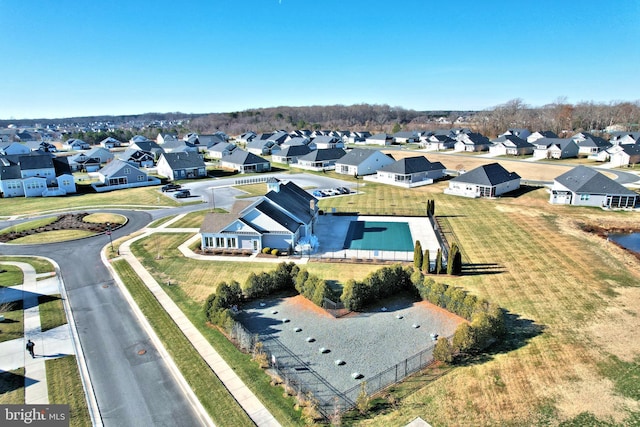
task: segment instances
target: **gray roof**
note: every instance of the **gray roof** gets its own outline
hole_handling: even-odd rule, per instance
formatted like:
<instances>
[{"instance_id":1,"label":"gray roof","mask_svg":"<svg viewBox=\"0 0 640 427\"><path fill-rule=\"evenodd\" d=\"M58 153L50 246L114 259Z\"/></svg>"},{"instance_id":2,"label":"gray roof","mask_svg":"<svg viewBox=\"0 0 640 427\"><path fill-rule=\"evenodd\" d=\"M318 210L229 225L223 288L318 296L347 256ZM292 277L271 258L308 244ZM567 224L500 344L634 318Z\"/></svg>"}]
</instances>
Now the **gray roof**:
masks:
<instances>
[{"instance_id":1,"label":"gray roof","mask_svg":"<svg viewBox=\"0 0 640 427\"><path fill-rule=\"evenodd\" d=\"M593 194L635 195L637 194L618 183L595 170L584 166L578 166L563 174L554 179L555 181L572 191L576 193Z\"/></svg>"},{"instance_id":2,"label":"gray roof","mask_svg":"<svg viewBox=\"0 0 640 427\"><path fill-rule=\"evenodd\" d=\"M269 191L264 197L291 213L294 216L305 223L309 223L311 220L313 215L317 209L317 200L313 196L296 185L292 181L285 184L281 183L278 191ZM314 204L315 208L313 213L311 212L310 203L312 200L316 200Z\"/></svg>"},{"instance_id":3,"label":"gray roof","mask_svg":"<svg viewBox=\"0 0 640 427\"><path fill-rule=\"evenodd\" d=\"M298 158L298 160L313 161L338 160L346 155L346 151L341 148L329 148L327 149L318 149Z\"/></svg>"},{"instance_id":4,"label":"gray roof","mask_svg":"<svg viewBox=\"0 0 640 427\"><path fill-rule=\"evenodd\" d=\"M255 208L269 217L284 227L288 230L293 233L299 228L301 224L292 217L280 209L274 206L269 202L263 199ZM260 231L266 231L265 229Z\"/></svg>"},{"instance_id":5,"label":"gray roof","mask_svg":"<svg viewBox=\"0 0 640 427\"><path fill-rule=\"evenodd\" d=\"M507 146L512 146L518 148L531 148L535 147L535 145L517 136L513 135L502 135L491 142L498 143L502 143Z\"/></svg>"},{"instance_id":6,"label":"gray roof","mask_svg":"<svg viewBox=\"0 0 640 427\"><path fill-rule=\"evenodd\" d=\"M234 150L229 154L223 157L221 161L237 164L245 165L263 163L268 163L268 160L254 154L238 148Z\"/></svg>"},{"instance_id":7,"label":"gray roof","mask_svg":"<svg viewBox=\"0 0 640 427\"><path fill-rule=\"evenodd\" d=\"M497 163L486 164L451 179L451 181L455 181L485 186L493 186L520 178L518 174L514 172L509 172Z\"/></svg>"},{"instance_id":8,"label":"gray roof","mask_svg":"<svg viewBox=\"0 0 640 427\"><path fill-rule=\"evenodd\" d=\"M295 145L291 146L286 146L274 156L283 157L296 157L305 155L311 152L310 148L306 145Z\"/></svg>"},{"instance_id":9,"label":"gray roof","mask_svg":"<svg viewBox=\"0 0 640 427\"><path fill-rule=\"evenodd\" d=\"M127 167L135 169L143 173L140 169L133 165L129 163L118 159L114 159L103 167L98 172L105 176L109 176L114 174L124 167Z\"/></svg>"},{"instance_id":10,"label":"gray roof","mask_svg":"<svg viewBox=\"0 0 640 427\"><path fill-rule=\"evenodd\" d=\"M398 160L395 162L378 169L378 171L388 172L405 175L435 170L442 170L446 169L442 163L438 162L431 162L423 156L416 156L414 157L409 157Z\"/></svg>"},{"instance_id":11,"label":"gray roof","mask_svg":"<svg viewBox=\"0 0 640 427\"><path fill-rule=\"evenodd\" d=\"M205 164L199 154L194 152L174 152L170 153L163 153L162 155L165 159L169 166L173 170L189 169L198 168L204 168Z\"/></svg>"},{"instance_id":12,"label":"gray roof","mask_svg":"<svg viewBox=\"0 0 640 427\"><path fill-rule=\"evenodd\" d=\"M379 152L378 150L357 148L350 151L340 159L339 163L346 165L356 166L360 164L365 160Z\"/></svg>"}]
</instances>

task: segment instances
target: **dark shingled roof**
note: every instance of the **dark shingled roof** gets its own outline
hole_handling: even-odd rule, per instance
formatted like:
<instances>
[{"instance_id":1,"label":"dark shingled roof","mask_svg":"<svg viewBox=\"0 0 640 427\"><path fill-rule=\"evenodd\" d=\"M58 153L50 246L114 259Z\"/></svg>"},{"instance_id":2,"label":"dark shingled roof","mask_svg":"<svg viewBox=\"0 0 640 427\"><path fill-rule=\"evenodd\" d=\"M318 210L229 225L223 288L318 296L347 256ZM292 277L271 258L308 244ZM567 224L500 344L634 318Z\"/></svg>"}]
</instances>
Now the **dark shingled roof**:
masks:
<instances>
[{"instance_id":1,"label":"dark shingled roof","mask_svg":"<svg viewBox=\"0 0 640 427\"><path fill-rule=\"evenodd\" d=\"M317 210L317 201L313 196L296 185L292 181L285 184L280 184L279 192L273 191L268 192L264 197L270 200L277 205L282 207L288 211L297 218L305 223L307 223L311 221L313 214L311 211L311 201L315 200L314 206Z\"/></svg>"},{"instance_id":2,"label":"dark shingled roof","mask_svg":"<svg viewBox=\"0 0 640 427\"><path fill-rule=\"evenodd\" d=\"M380 168L378 171L389 172L400 174L411 174L435 170L442 170L446 168L439 162L431 162L423 156L416 156L401 159L393 163Z\"/></svg>"},{"instance_id":3,"label":"dark shingled roof","mask_svg":"<svg viewBox=\"0 0 640 427\"><path fill-rule=\"evenodd\" d=\"M579 166L555 178L555 181L572 191L576 193L591 194L637 195L637 194L595 170L584 166Z\"/></svg>"},{"instance_id":4,"label":"dark shingled roof","mask_svg":"<svg viewBox=\"0 0 640 427\"><path fill-rule=\"evenodd\" d=\"M357 148L352 150L340 159L340 164L356 166L360 164L365 160L371 156L376 154L378 150Z\"/></svg>"},{"instance_id":5,"label":"dark shingled roof","mask_svg":"<svg viewBox=\"0 0 640 427\"><path fill-rule=\"evenodd\" d=\"M169 166L173 170L187 169L198 168L204 168L205 164L199 154L195 152L174 152L170 153L163 153L162 155L165 159Z\"/></svg>"},{"instance_id":6,"label":"dark shingled roof","mask_svg":"<svg viewBox=\"0 0 640 427\"><path fill-rule=\"evenodd\" d=\"M346 151L341 148L330 148L326 149L318 149L298 158L298 160L313 161L337 160L341 158L346 155Z\"/></svg>"},{"instance_id":7,"label":"dark shingled roof","mask_svg":"<svg viewBox=\"0 0 640 427\"><path fill-rule=\"evenodd\" d=\"M245 165L263 163L268 163L268 160L249 152L245 151L241 149L235 149L228 155L223 157L221 161L232 163Z\"/></svg>"},{"instance_id":8,"label":"dark shingled roof","mask_svg":"<svg viewBox=\"0 0 640 427\"><path fill-rule=\"evenodd\" d=\"M493 186L516 179L521 178L516 172L509 172L497 163L486 164L453 178L451 181L455 181L486 186Z\"/></svg>"}]
</instances>

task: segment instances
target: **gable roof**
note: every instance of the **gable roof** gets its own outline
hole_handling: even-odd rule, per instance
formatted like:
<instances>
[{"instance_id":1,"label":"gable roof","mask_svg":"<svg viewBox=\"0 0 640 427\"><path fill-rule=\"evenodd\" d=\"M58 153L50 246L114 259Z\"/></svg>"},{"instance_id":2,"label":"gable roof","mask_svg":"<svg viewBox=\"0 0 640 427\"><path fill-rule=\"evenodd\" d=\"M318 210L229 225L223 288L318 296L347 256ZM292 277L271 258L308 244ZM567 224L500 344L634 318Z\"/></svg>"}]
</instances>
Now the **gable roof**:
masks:
<instances>
[{"instance_id":1,"label":"gable roof","mask_svg":"<svg viewBox=\"0 0 640 427\"><path fill-rule=\"evenodd\" d=\"M291 232L295 232L299 228L301 224L292 217L282 210L273 205L269 201L264 200L254 207L254 208L263 213L284 227Z\"/></svg>"},{"instance_id":2,"label":"gable roof","mask_svg":"<svg viewBox=\"0 0 640 427\"><path fill-rule=\"evenodd\" d=\"M410 157L404 158L378 169L378 172L388 172L405 175L434 170L443 170L446 168L439 162L431 162L423 156L416 156L414 157Z\"/></svg>"},{"instance_id":3,"label":"gable roof","mask_svg":"<svg viewBox=\"0 0 640 427\"><path fill-rule=\"evenodd\" d=\"M291 181L286 183L281 183L279 187L279 191L269 191L264 197L289 212L294 216L305 223L309 223L313 216L317 210L317 199L296 185ZM314 206L314 212L311 212L311 201L315 201Z\"/></svg>"},{"instance_id":4,"label":"gable roof","mask_svg":"<svg viewBox=\"0 0 640 427\"><path fill-rule=\"evenodd\" d=\"M514 135L509 134L507 135L501 135L496 139L492 141L496 144L500 144L501 143L507 146L519 148L531 148L535 147L535 145L519 137Z\"/></svg>"},{"instance_id":5,"label":"gable roof","mask_svg":"<svg viewBox=\"0 0 640 427\"><path fill-rule=\"evenodd\" d=\"M264 163L268 163L268 160L247 151L237 148L227 155L222 158L222 161L232 163L244 165L253 164Z\"/></svg>"},{"instance_id":6,"label":"gable roof","mask_svg":"<svg viewBox=\"0 0 640 427\"><path fill-rule=\"evenodd\" d=\"M339 160L346 155L346 151L341 148L329 148L327 149L318 149L298 158L298 160L311 161Z\"/></svg>"},{"instance_id":7,"label":"gable roof","mask_svg":"<svg viewBox=\"0 0 640 427\"><path fill-rule=\"evenodd\" d=\"M302 156L307 154L311 152L310 148L306 145L295 145L291 146L287 146L280 151L274 155L278 157L293 157Z\"/></svg>"},{"instance_id":8,"label":"gable roof","mask_svg":"<svg viewBox=\"0 0 640 427\"><path fill-rule=\"evenodd\" d=\"M220 213L209 213L205 216L199 232L218 232L228 226L233 220L238 219L241 212L254 203L253 201L244 200L234 201L230 212Z\"/></svg>"},{"instance_id":9,"label":"gable roof","mask_svg":"<svg viewBox=\"0 0 640 427\"><path fill-rule=\"evenodd\" d=\"M593 169L581 165L555 178L555 181L572 191L576 193L601 194L632 195L637 196L637 194L599 172Z\"/></svg>"},{"instance_id":10,"label":"gable roof","mask_svg":"<svg viewBox=\"0 0 640 427\"><path fill-rule=\"evenodd\" d=\"M113 175L120 170L125 167L132 168L144 174L144 172L134 165L119 159L115 159L110 162L98 171L101 174L105 176Z\"/></svg>"},{"instance_id":11,"label":"gable roof","mask_svg":"<svg viewBox=\"0 0 640 427\"><path fill-rule=\"evenodd\" d=\"M357 148L350 151L339 160L340 164L355 166L357 166L370 157L376 155L380 155L376 153L384 154L377 150ZM392 158L394 157L388 156Z\"/></svg>"},{"instance_id":12,"label":"gable roof","mask_svg":"<svg viewBox=\"0 0 640 427\"><path fill-rule=\"evenodd\" d=\"M454 181L486 186L493 186L520 178L518 174L514 172L509 172L498 163L492 163L478 167L470 171L455 177L450 180Z\"/></svg>"},{"instance_id":13,"label":"gable roof","mask_svg":"<svg viewBox=\"0 0 640 427\"><path fill-rule=\"evenodd\" d=\"M205 164L199 154L194 152L174 152L170 153L163 153L161 157L163 157L169 166L172 170L188 169L197 168L204 168Z\"/></svg>"}]
</instances>

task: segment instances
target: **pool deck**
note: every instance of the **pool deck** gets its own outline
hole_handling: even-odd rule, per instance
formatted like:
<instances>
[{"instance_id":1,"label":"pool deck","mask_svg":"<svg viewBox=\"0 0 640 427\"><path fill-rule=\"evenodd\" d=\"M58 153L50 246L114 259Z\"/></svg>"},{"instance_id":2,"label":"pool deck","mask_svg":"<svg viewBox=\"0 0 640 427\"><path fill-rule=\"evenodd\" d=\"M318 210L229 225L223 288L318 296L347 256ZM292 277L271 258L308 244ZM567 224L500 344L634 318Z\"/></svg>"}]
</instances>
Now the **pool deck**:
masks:
<instances>
[{"instance_id":1,"label":"pool deck","mask_svg":"<svg viewBox=\"0 0 640 427\"><path fill-rule=\"evenodd\" d=\"M413 250L405 252L343 249L345 239L351 222L356 221L379 222L403 222L408 224L414 244L416 240L420 240L423 250L428 249L433 263L439 246L436 235L427 217L368 216L346 216L329 214L319 216L316 225L314 234L318 237L319 246L314 255L333 258L376 258L388 260L413 261Z\"/></svg>"}]
</instances>

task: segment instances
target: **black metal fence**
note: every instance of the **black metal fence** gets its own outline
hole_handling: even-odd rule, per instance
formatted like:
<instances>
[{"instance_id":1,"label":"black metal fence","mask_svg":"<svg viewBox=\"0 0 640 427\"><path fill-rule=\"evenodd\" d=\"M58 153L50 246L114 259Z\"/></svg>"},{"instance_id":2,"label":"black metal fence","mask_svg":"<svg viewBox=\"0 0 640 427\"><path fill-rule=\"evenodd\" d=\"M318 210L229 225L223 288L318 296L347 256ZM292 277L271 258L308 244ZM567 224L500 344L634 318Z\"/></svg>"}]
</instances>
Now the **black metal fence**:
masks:
<instances>
[{"instance_id":1,"label":"black metal fence","mask_svg":"<svg viewBox=\"0 0 640 427\"><path fill-rule=\"evenodd\" d=\"M319 375L301 359L293 353L273 335L263 335L253 334L238 322L234 322L230 335L238 347L246 352L255 354L259 351L272 370L281 378L283 386L291 394L312 402L320 414L327 420L337 412L343 412L355 407L358 398L362 391L361 383L343 392L339 391L324 378ZM366 395L373 395L391 385L399 382L434 362L433 356L434 343L418 353L374 376L363 378Z\"/></svg>"}]
</instances>

